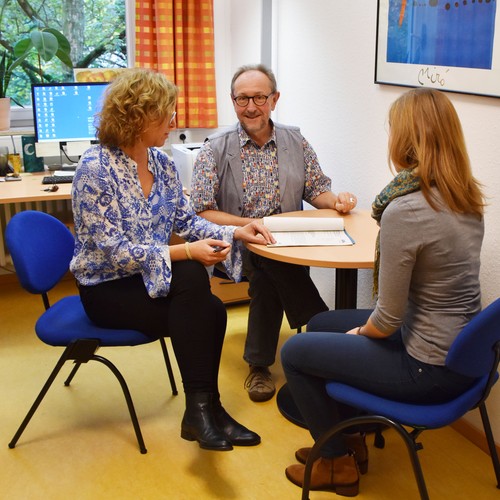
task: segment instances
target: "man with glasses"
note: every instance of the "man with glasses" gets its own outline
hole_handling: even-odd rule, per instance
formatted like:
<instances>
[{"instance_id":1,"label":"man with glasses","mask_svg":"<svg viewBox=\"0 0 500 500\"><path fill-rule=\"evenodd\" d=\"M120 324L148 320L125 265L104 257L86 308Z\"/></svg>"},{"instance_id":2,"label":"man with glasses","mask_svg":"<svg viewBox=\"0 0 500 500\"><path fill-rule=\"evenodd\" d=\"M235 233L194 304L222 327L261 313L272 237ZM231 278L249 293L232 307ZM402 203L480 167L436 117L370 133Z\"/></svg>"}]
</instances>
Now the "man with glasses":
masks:
<instances>
[{"instance_id":1,"label":"man with glasses","mask_svg":"<svg viewBox=\"0 0 500 500\"><path fill-rule=\"evenodd\" d=\"M298 128L275 123L269 118L280 97L273 72L262 64L238 68L231 82L231 96L238 121L233 127L211 135L202 146L195 161L192 178L191 201L196 213L215 223L242 226L253 219L301 209L303 200L318 208L332 208L344 214L356 206L356 197L350 193L334 194L331 190L331 180L322 172L315 153ZM249 281L250 304L247 335L243 357L251 368L245 383L250 399L257 402L269 400L276 392L269 368L274 362L284 311L291 328L298 328L306 324L313 315L328 309L318 292L305 267L267 259L245 250L243 255L244 273Z\"/></svg>"}]
</instances>

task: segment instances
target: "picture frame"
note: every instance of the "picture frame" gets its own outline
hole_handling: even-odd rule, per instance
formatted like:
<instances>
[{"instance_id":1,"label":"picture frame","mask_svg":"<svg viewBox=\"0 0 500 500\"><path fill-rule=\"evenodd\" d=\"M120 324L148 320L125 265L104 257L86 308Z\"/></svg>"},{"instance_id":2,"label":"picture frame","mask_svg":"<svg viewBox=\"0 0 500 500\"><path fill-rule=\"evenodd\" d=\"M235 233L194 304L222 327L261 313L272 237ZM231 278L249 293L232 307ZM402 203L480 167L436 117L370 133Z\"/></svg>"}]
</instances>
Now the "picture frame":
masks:
<instances>
[{"instance_id":1,"label":"picture frame","mask_svg":"<svg viewBox=\"0 0 500 500\"><path fill-rule=\"evenodd\" d=\"M421 0L417 2L402 0L378 0L376 42L375 83L411 87L429 87L446 91L495 97L500 97L500 32L495 37L497 10L497 0L446 1L440 0Z\"/></svg>"}]
</instances>

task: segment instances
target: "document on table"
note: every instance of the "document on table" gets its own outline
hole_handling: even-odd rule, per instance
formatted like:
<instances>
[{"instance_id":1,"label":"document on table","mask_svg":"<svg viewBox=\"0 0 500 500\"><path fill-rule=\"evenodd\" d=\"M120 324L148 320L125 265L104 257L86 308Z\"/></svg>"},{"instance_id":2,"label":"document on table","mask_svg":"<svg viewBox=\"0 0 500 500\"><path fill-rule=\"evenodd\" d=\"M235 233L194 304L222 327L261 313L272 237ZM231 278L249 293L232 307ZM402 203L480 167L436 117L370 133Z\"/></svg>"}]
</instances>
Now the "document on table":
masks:
<instances>
[{"instance_id":1,"label":"document on table","mask_svg":"<svg viewBox=\"0 0 500 500\"><path fill-rule=\"evenodd\" d=\"M355 242L344 229L344 218L296 217L273 217L263 217L263 223L272 233L277 243L267 245L268 247L289 246L338 246L353 245Z\"/></svg>"}]
</instances>

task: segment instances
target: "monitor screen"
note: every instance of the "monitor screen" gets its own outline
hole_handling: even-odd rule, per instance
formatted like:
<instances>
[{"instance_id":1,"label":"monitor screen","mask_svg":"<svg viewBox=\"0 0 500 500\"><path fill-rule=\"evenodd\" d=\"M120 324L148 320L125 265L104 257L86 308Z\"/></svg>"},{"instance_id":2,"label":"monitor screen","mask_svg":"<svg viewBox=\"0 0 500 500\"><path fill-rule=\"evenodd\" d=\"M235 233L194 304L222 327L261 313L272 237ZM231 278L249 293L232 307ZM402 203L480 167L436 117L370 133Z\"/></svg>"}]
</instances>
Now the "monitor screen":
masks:
<instances>
[{"instance_id":1,"label":"monitor screen","mask_svg":"<svg viewBox=\"0 0 500 500\"><path fill-rule=\"evenodd\" d=\"M95 140L94 115L100 109L103 93L108 84L104 82L72 82L66 83L32 84L32 100L36 141L41 143L46 142L91 141Z\"/></svg>"}]
</instances>

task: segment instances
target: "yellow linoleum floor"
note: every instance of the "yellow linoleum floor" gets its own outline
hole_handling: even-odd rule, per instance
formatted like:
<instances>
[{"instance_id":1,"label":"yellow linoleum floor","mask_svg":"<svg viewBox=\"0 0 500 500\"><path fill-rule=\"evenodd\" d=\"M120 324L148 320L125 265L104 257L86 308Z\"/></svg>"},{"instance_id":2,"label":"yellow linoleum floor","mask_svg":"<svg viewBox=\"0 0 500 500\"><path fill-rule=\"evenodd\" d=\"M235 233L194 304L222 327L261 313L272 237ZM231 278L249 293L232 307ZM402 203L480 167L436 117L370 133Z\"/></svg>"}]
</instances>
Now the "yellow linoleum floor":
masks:
<instances>
[{"instance_id":1,"label":"yellow linoleum floor","mask_svg":"<svg viewBox=\"0 0 500 500\"><path fill-rule=\"evenodd\" d=\"M100 353L110 358L122 372L128 383L136 407L148 453L140 455L122 394L117 382L108 369L96 362L82 367L69 388L62 384L71 367L64 368L14 449L9 449L7 445L60 355L61 349L48 347L38 340L33 331L34 322L42 310L41 298L30 295L14 284L1 284L0 289L0 499L5 500L33 500L168 499L191 500L220 499L227 500L300 499L301 490L288 482L284 475L284 468L294 462L294 450L311 443L308 432L290 423L279 413L274 399L262 404L251 403L242 386L248 370L241 358L246 328L247 305L228 306L229 321L220 375L220 382L223 404L232 415L262 436L262 445L249 448L237 448L230 452L213 452L201 450L195 443L182 440L179 435L184 403L183 395L172 397L158 343L134 348L101 349ZM425 446L420 455L431 499L500 500L489 456L450 428L424 433L421 440ZM385 434L386 446L383 450L374 448L369 438L370 461L369 473L361 478L359 499L419 499L418 493L404 443L388 430ZM55 290L54 297L76 292L72 281L65 281ZM311 500L339 498L333 493L311 492ZM272 370L279 386L285 381L278 362ZM281 341L294 334L284 322ZM180 378L174 362L177 381L180 387Z\"/></svg>"}]
</instances>

